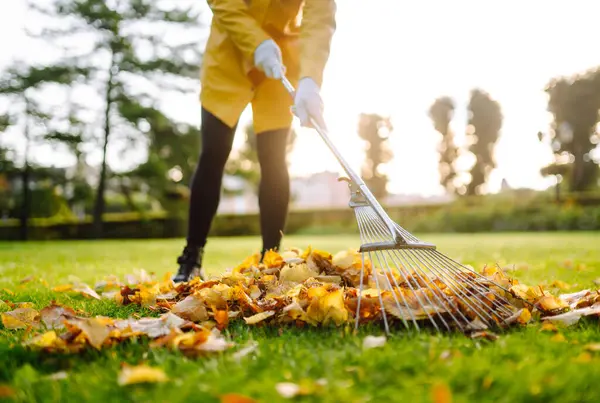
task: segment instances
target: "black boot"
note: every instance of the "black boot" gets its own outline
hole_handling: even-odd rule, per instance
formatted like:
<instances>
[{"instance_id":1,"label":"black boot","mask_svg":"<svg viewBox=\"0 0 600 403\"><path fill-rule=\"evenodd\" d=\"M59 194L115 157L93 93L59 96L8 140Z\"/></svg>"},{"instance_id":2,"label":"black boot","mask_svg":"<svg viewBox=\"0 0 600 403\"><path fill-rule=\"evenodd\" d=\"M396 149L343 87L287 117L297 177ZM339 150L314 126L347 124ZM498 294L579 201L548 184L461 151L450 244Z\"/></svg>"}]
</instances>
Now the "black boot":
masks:
<instances>
[{"instance_id":1,"label":"black boot","mask_svg":"<svg viewBox=\"0 0 600 403\"><path fill-rule=\"evenodd\" d=\"M196 277L200 277L203 281L206 279L201 266L203 253L203 248L197 248L186 246L183 251L182 255L178 257L177 262L180 265L177 273L173 280L175 283L186 282Z\"/></svg>"}]
</instances>

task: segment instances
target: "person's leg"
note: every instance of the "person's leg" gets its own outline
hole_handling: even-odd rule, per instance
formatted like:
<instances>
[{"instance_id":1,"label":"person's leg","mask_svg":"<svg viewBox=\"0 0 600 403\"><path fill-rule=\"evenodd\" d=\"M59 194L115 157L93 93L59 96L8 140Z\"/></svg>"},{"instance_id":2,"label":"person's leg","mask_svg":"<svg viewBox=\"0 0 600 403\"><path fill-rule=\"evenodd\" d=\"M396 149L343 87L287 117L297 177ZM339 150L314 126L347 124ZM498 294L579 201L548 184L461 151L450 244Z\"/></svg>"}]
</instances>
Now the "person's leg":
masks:
<instances>
[{"instance_id":1,"label":"person's leg","mask_svg":"<svg viewBox=\"0 0 600 403\"><path fill-rule=\"evenodd\" d=\"M191 276L200 275L204 277L200 270L203 251L211 225L219 204L224 168L231 150L236 127L229 127L209 112L202 108L201 139L202 147L200 157L190 184L191 192L189 211L187 244L177 262L180 266L179 271L174 281L187 281Z\"/></svg>"},{"instance_id":2,"label":"person's leg","mask_svg":"<svg viewBox=\"0 0 600 403\"><path fill-rule=\"evenodd\" d=\"M280 129L262 132L257 134L257 151L261 172L261 178L259 188L260 221L263 246L263 252L272 249L278 250L279 248L286 221L290 196L290 183L286 155L289 133L289 129Z\"/></svg>"}]
</instances>

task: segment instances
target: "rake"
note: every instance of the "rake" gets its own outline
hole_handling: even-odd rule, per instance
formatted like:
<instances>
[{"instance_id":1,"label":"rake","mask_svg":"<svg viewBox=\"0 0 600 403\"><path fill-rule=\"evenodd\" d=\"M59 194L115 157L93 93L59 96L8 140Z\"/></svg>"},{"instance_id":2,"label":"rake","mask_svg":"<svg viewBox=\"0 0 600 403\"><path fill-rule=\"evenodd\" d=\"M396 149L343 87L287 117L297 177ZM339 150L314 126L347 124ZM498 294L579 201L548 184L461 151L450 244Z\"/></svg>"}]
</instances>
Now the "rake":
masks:
<instances>
[{"instance_id":1,"label":"rake","mask_svg":"<svg viewBox=\"0 0 600 403\"><path fill-rule=\"evenodd\" d=\"M360 177L349 165L329 138L327 131L311 118L311 124L342 166L349 178L339 178L347 182L350 189L349 205L355 213L361 241L360 249L362 264L360 275L360 287L357 293L357 300L355 326L361 321L361 304L372 304L374 299L378 299L386 333L389 334L393 322L401 322L406 328L418 331L422 328L433 327L437 332L458 330L464 332L478 331L490 328L495 329L503 327L518 313L508 299L513 297L507 289L493 280L463 265L439 252L434 244L423 242L391 219ZM296 89L284 76L281 82L293 97Z\"/></svg>"}]
</instances>

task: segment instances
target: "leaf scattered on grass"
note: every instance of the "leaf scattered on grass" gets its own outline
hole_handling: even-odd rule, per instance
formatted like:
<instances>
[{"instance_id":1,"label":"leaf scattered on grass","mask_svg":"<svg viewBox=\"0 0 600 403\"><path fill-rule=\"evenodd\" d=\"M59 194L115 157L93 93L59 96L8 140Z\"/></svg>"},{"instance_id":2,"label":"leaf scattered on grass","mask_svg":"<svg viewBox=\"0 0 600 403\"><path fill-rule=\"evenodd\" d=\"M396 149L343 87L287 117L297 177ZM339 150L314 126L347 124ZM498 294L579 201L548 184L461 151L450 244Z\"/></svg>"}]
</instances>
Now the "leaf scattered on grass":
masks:
<instances>
[{"instance_id":1,"label":"leaf scattered on grass","mask_svg":"<svg viewBox=\"0 0 600 403\"><path fill-rule=\"evenodd\" d=\"M16 395L16 392L11 386L7 385L0 384L0 398L11 398Z\"/></svg>"},{"instance_id":2,"label":"leaf scattered on grass","mask_svg":"<svg viewBox=\"0 0 600 403\"><path fill-rule=\"evenodd\" d=\"M432 386L431 393L431 399L433 403L452 403L452 393L448 385L444 383L437 383Z\"/></svg>"},{"instance_id":3,"label":"leaf scattered on grass","mask_svg":"<svg viewBox=\"0 0 600 403\"><path fill-rule=\"evenodd\" d=\"M68 378L68 373L64 371L60 371L52 374L50 374L44 377L45 379L53 381L63 380Z\"/></svg>"},{"instance_id":4,"label":"leaf scattered on grass","mask_svg":"<svg viewBox=\"0 0 600 403\"><path fill-rule=\"evenodd\" d=\"M12 311L2 313L1 316L3 326L7 329L25 329L31 327L35 328L39 326L40 317L40 313L36 310L31 308L18 308Z\"/></svg>"},{"instance_id":5,"label":"leaf scattered on grass","mask_svg":"<svg viewBox=\"0 0 600 403\"><path fill-rule=\"evenodd\" d=\"M386 344L387 340L385 336L372 336L370 335L365 337L363 341L363 349L367 350L368 349L376 348L384 346Z\"/></svg>"},{"instance_id":6,"label":"leaf scattered on grass","mask_svg":"<svg viewBox=\"0 0 600 403\"><path fill-rule=\"evenodd\" d=\"M233 393L228 393L230 394L225 394L220 396L220 403L256 403L256 400L244 395Z\"/></svg>"},{"instance_id":7,"label":"leaf scattered on grass","mask_svg":"<svg viewBox=\"0 0 600 403\"><path fill-rule=\"evenodd\" d=\"M299 394L301 389L300 386L294 383L286 382L282 382L275 385L277 391L283 398L287 398L288 399L293 398Z\"/></svg>"},{"instance_id":8,"label":"leaf scattered on grass","mask_svg":"<svg viewBox=\"0 0 600 403\"><path fill-rule=\"evenodd\" d=\"M600 343L591 343L586 345L585 344L584 348L589 351L596 352L600 352Z\"/></svg>"},{"instance_id":9,"label":"leaf scattered on grass","mask_svg":"<svg viewBox=\"0 0 600 403\"><path fill-rule=\"evenodd\" d=\"M247 346L232 354L232 358L236 361L240 361L243 358L251 354L257 350L258 348L258 343L256 342L249 342Z\"/></svg>"},{"instance_id":10,"label":"leaf scattered on grass","mask_svg":"<svg viewBox=\"0 0 600 403\"><path fill-rule=\"evenodd\" d=\"M125 364L118 376L118 385L123 386L132 384L147 383L153 383L166 382L168 378L164 371L159 368L155 368L144 364L135 366L130 366Z\"/></svg>"}]
</instances>

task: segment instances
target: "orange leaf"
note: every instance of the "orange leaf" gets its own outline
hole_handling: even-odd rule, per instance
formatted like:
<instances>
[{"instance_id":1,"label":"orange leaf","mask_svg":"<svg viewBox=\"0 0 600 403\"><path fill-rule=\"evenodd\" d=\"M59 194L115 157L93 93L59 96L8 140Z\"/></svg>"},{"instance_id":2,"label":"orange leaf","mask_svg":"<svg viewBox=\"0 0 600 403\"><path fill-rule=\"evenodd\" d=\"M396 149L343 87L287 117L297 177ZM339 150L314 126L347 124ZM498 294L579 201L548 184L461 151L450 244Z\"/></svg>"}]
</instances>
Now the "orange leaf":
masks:
<instances>
[{"instance_id":1,"label":"orange leaf","mask_svg":"<svg viewBox=\"0 0 600 403\"><path fill-rule=\"evenodd\" d=\"M221 330L225 329L228 325L229 321L229 316L226 310L217 310L214 315L214 318L217 323L217 327L220 331Z\"/></svg>"},{"instance_id":2,"label":"orange leaf","mask_svg":"<svg viewBox=\"0 0 600 403\"><path fill-rule=\"evenodd\" d=\"M452 394L450 389L447 384L442 383L438 383L433 386L431 391L432 399L433 403L452 403Z\"/></svg>"},{"instance_id":3,"label":"orange leaf","mask_svg":"<svg viewBox=\"0 0 600 403\"><path fill-rule=\"evenodd\" d=\"M252 398L242 395L234 393L228 393L230 394L225 394L220 396L220 402L223 403L254 403L257 401Z\"/></svg>"}]
</instances>

